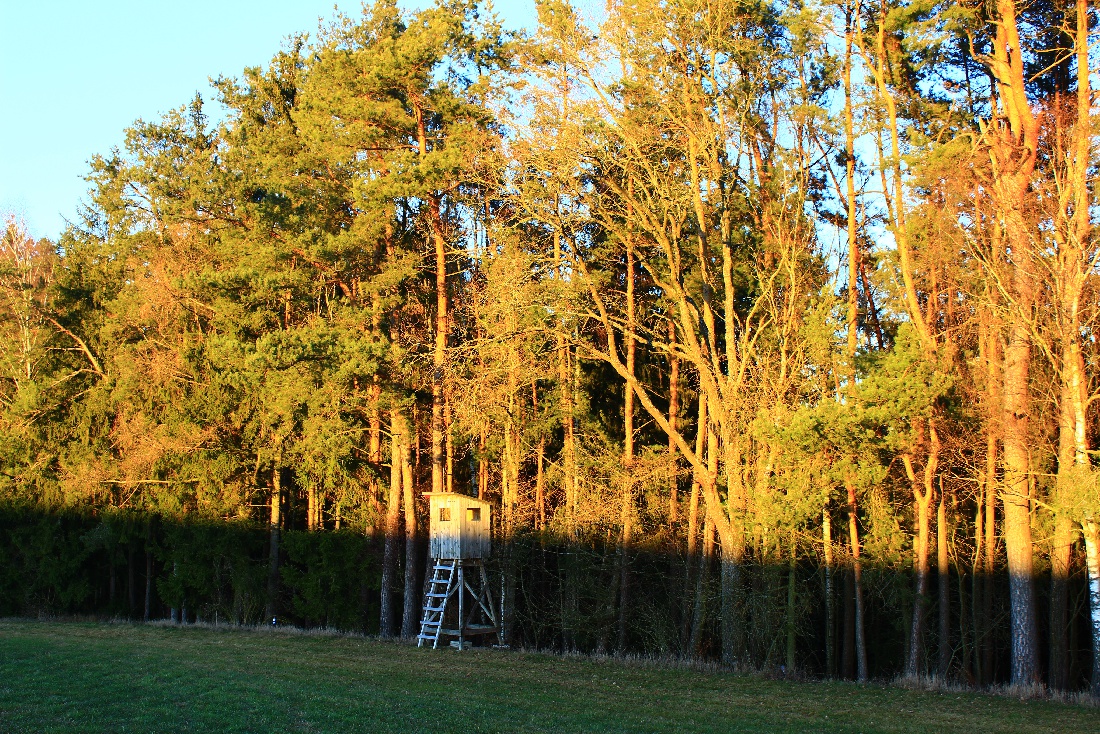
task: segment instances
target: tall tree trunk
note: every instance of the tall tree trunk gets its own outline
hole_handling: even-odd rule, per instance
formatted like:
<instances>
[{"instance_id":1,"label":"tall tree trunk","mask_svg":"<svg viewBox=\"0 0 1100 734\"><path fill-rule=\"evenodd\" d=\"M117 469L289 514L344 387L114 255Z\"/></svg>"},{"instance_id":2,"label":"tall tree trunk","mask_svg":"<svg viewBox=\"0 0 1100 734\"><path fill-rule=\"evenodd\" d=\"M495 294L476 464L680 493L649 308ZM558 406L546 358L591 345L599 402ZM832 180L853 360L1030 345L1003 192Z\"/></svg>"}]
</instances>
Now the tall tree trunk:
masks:
<instances>
[{"instance_id":1,"label":"tall tree trunk","mask_svg":"<svg viewBox=\"0 0 1100 734\"><path fill-rule=\"evenodd\" d=\"M790 542L789 553L787 581L786 618L785 630L786 634L786 670L788 675L793 675L796 671L797 641L796 637L797 627L797 546L796 538L792 535Z\"/></svg>"},{"instance_id":2,"label":"tall tree trunk","mask_svg":"<svg viewBox=\"0 0 1100 734\"><path fill-rule=\"evenodd\" d=\"M479 500L487 500L489 482L489 464L487 450L488 429L486 425L482 424L479 437L478 450L477 496Z\"/></svg>"},{"instance_id":3,"label":"tall tree trunk","mask_svg":"<svg viewBox=\"0 0 1100 734\"><path fill-rule=\"evenodd\" d=\"M545 472L544 467L545 461L546 439L540 428L539 438L536 453L535 509L536 515L536 528L540 533L546 530L546 507L545 484ZM538 387L537 380L532 380L532 417L538 421L540 417L538 402Z\"/></svg>"},{"instance_id":4,"label":"tall tree trunk","mask_svg":"<svg viewBox=\"0 0 1100 734\"><path fill-rule=\"evenodd\" d=\"M405 521L405 570L401 638L410 640L416 633L416 629L419 619L420 599L418 582L419 578L417 521L414 492L415 487L409 446L404 445L401 452L402 490L403 509Z\"/></svg>"},{"instance_id":5,"label":"tall tree trunk","mask_svg":"<svg viewBox=\"0 0 1100 734\"><path fill-rule=\"evenodd\" d=\"M381 416L381 386L379 377L375 374L368 392L369 415L368 424L369 447L368 452L369 460L374 466L376 472L380 472L382 463ZM371 487L377 492L377 480Z\"/></svg>"},{"instance_id":6,"label":"tall tree trunk","mask_svg":"<svg viewBox=\"0 0 1100 734\"><path fill-rule=\"evenodd\" d=\"M976 485L978 490L975 502L973 554L971 570L971 618L970 623L973 642L973 669L974 683L982 685L985 666L983 657L985 624L983 614L986 511L989 496L993 491L990 481L988 466L993 409L997 404L989 398L989 386L994 383L989 374L991 337L987 319L982 319L979 324L978 337L979 363L984 372L985 380L983 395L983 432L986 439L986 466L978 469ZM994 459L993 469L997 468Z\"/></svg>"},{"instance_id":7,"label":"tall tree trunk","mask_svg":"<svg viewBox=\"0 0 1100 734\"><path fill-rule=\"evenodd\" d=\"M501 637L504 644L511 644L514 617L517 580L513 543L518 521L520 495L519 490L520 469L522 461L521 432L521 409L517 398L518 386L516 375L519 368L518 355L514 355L509 375L509 402L505 426L504 447L501 470L501 484L502 524L501 537L502 552Z\"/></svg>"},{"instance_id":8,"label":"tall tree trunk","mask_svg":"<svg viewBox=\"0 0 1100 734\"><path fill-rule=\"evenodd\" d=\"M1075 530L1075 524L1067 512L1060 512L1056 514L1050 553L1051 575L1050 602L1048 683L1051 690L1065 690L1068 683L1068 582ZM1059 425L1058 471L1059 476L1055 491L1057 499L1071 485L1076 464L1074 433L1076 429L1072 395L1073 381L1066 372L1073 369L1069 355L1064 353L1062 368L1063 377L1061 387Z\"/></svg>"},{"instance_id":9,"label":"tall tree trunk","mask_svg":"<svg viewBox=\"0 0 1100 734\"><path fill-rule=\"evenodd\" d=\"M561 419L563 434L562 456L564 468L563 477L565 504L568 532L572 535L576 531L575 522L579 492L579 479L577 471L577 463L573 398L570 364L570 351L564 331L564 322L558 322L556 332L556 347L558 378L561 404ZM554 253L556 277L563 278L563 256L560 230L554 230Z\"/></svg>"},{"instance_id":10,"label":"tall tree trunk","mask_svg":"<svg viewBox=\"0 0 1100 734\"><path fill-rule=\"evenodd\" d=\"M714 528L708 516L704 521L702 554L696 579L695 598L691 627L690 644L690 649L695 656L700 653L704 626L706 621L709 578L715 549L714 534Z\"/></svg>"},{"instance_id":11,"label":"tall tree trunk","mask_svg":"<svg viewBox=\"0 0 1100 734\"><path fill-rule=\"evenodd\" d=\"M1037 684L1038 678L1034 593L1033 550L1030 515L1030 465L1028 433L1028 413L1030 406L1028 379L1031 347L1028 325L1017 320L1011 327L1011 335L1005 358L1004 462L1005 466L1005 485L1002 501L1004 512L1004 533L1009 572L1011 625L1012 681L1013 685L1028 686ZM1018 292L1030 287L1018 284Z\"/></svg>"},{"instance_id":12,"label":"tall tree trunk","mask_svg":"<svg viewBox=\"0 0 1100 734\"><path fill-rule=\"evenodd\" d=\"M852 561L852 576L854 603L854 637L857 677L858 682L866 682L868 678L867 651L865 633L865 626L864 603L862 591L862 563L860 555L860 545L855 487L852 483L847 482L848 501L849 536Z\"/></svg>"},{"instance_id":13,"label":"tall tree trunk","mask_svg":"<svg viewBox=\"0 0 1100 734\"><path fill-rule=\"evenodd\" d=\"M1012 685L1029 687L1038 683L1037 645L1034 602L1033 547L1030 523L1031 492L1029 443L1031 326L1035 301L1033 276L1031 272L1032 238L1024 216L1038 151L1039 125L1028 98L1015 0L997 0L996 34L993 43L992 68L1004 117L993 121L990 152L995 174L992 188L1007 242L1011 243L1012 303L1009 309L1008 344L1005 350L1003 432L1005 478L1002 499L1004 511L1004 536L1010 583Z\"/></svg>"},{"instance_id":14,"label":"tall tree trunk","mask_svg":"<svg viewBox=\"0 0 1100 734\"><path fill-rule=\"evenodd\" d=\"M669 519L670 527L675 526L679 521L679 501L678 494L679 470L675 440L670 436L668 442L668 481L669 503ZM679 387L680 361L674 352L670 358L669 397L669 425L674 430L679 430L678 420L680 407L679 402ZM668 325L670 350L676 350L676 330L674 321L670 319Z\"/></svg>"},{"instance_id":15,"label":"tall tree trunk","mask_svg":"<svg viewBox=\"0 0 1100 734\"><path fill-rule=\"evenodd\" d=\"M857 220L855 174L855 143L852 83L853 39L854 34L853 21L859 17L849 3L845 8L845 55L843 73L844 95L844 111L847 236L848 244L847 341L847 373L849 398L855 400L855 360L858 342L858 275L860 268L860 256L857 237Z\"/></svg>"},{"instance_id":16,"label":"tall tree trunk","mask_svg":"<svg viewBox=\"0 0 1100 734\"><path fill-rule=\"evenodd\" d=\"M447 278L446 242L443 229L441 197L437 192L427 194L428 220L434 250L436 303L435 328L433 349L431 441L432 449L432 492L443 492L445 487L445 435L447 428L444 424L444 386L449 324ZM423 160L428 153L425 112L419 103L413 103L417 126L419 156Z\"/></svg>"},{"instance_id":17,"label":"tall tree trunk","mask_svg":"<svg viewBox=\"0 0 1100 734\"><path fill-rule=\"evenodd\" d=\"M406 438L407 425L404 417L399 411L395 410L390 413L390 480L387 494L383 559L381 584L380 635L385 638L393 637L397 631L395 615L395 594L400 536L400 517L402 497L402 466L405 453L404 445Z\"/></svg>"},{"instance_id":18,"label":"tall tree trunk","mask_svg":"<svg viewBox=\"0 0 1100 734\"><path fill-rule=\"evenodd\" d=\"M540 436L537 448L536 465L536 483L535 490L536 511L537 515L536 519L538 531L542 532L546 531L547 521L545 483L545 468L546 440L544 436Z\"/></svg>"},{"instance_id":19,"label":"tall tree trunk","mask_svg":"<svg viewBox=\"0 0 1100 734\"><path fill-rule=\"evenodd\" d=\"M856 678L857 674L855 633L856 627L856 599L853 568L848 568L844 574L844 582L843 597L844 601L843 612L843 631L841 644L842 650L840 665L840 675L846 679Z\"/></svg>"},{"instance_id":20,"label":"tall tree trunk","mask_svg":"<svg viewBox=\"0 0 1100 734\"><path fill-rule=\"evenodd\" d=\"M1049 672L1049 687L1053 690L1066 690L1069 683L1069 661L1068 640L1069 610L1068 582L1074 535L1074 527L1072 521L1060 513L1056 520L1050 557L1051 564Z\"/></svg>"},{"instance_id":21,"label":"tall tree trunk","mask_svg":"<svg viewBox=\"0 0 1100 734\"><path fill-rule=\"evenodd\" d=\"M683 648L691 655L696 649L690 645L693 617L690 611L694 606L690 604L695 586L693 582L695 577L700 571L700 561L698 555L700 488L698 472L693 472L689 499L685 565L683 605ZM701 390L698 396L697 426L695 448L696 456L703 456L706 444L708 420L706 392Z\"/></svg>"},{"instance_id":22,"label":"tall tree trunk","mask_svg":"<svg viewBox=\"0 0 1100 734\"><path fill-rule=\"evenodd\" d=\"M939 631L938 640L938 675L941 681L946 681L949 673L952 649L950 629L950 609L948 533L945 498L941 474L940 481L940 499L937 511L936 539L937 543L937 567Z\"/></svg>"},{"instance_id":23,"label":"tall tree trunk","mask_svg":"<svg viewBox=\"0 0 1100 734\"><path fill-rule=\"evenodd\" d=\"M1069 230L1063 242L1065 253L1059 260L1061 266L1062 376L1059 460L1059 474L1090 470L1087 406L1087 378L1081 346L1081 300L1086 276L1093 258L1088 174L1093 127L1091 119L1092 103L1090 80L1088 31L1089 21L1087 0L1076 0L1075 45L1077 68L1077 116L1074 133L1070 181L1073 209ZM1050 679L1052 688L1063 688L1068 684L1066 631L1068 599L1068 579L1073 531L1071 519L1063 512L1058 515L1051 557L1052 573ZM1100 601L1097 597L1096 515L1080 518L1086 545L1086 564L1089 574L1093 657L1092 694L1100 697ZM1059 491L1077 482L1060 478Z\"/></svg>"},{"instance_id":24,"label":"tall tree trunk","mask_svg":"<svg viewBox=\"0 0 1100 734\"><path fill-rule=\"evenodd\" d=\"M928 590L930 538L930 518L932 502L934 497L934 479L939 459L939 437L931 418L928 422L929 448L928 460L923 472L923 482L919 481L914 471L911 457L905 454L902 458L912 488L917 519L917 532L914 562L916 578L909 652L906 664L906 676L914 680L919 676L924 636L924 621Z\"/></svg>"},{"instance_id":25,"label":"tall tree trunk","mask_svg":"<svg viewBox=\"0 0 1100 734\"><path fill-rule=\"evenodd\" d=\"M995 647L993 633L994 574L997 552L997 501L998 487L999 441L1001 433L1001 411L1003 403L1003 379L1001 338L998 324L994 322L991 326L989 334L989 352L987 386L987 398L991 411L986 427L986 438L984 555L982 566L982 581L981 632L980 641L983 675L979 682L992 683L994 679L994 661Z\"/></svg>"},{"instance_id":26,"label":"tall tree trunk","mask_svg":"<svg viewBox=\"0 0 1100 734\"><path fill-rule=\"evenodd\" d=\"M270 505L269 530L269 564L267 584L267 600L265 616L268 621L274 624L277 613L277 599L279 587L279 559L281 524L281 505L282 499L280 458L277 458L272 471L272 487Z\"/></svg>"},{"instance_id":27,"label":"tall tree trunk","mask_svg":"<svg viewBox=\"0 0 1100 734\"><path fill-rule=\"evenodd\" d=\"M858 278L860 259L857 236L857 218L855 176L854 104L852 92L852 70L855 24L860 23L860 14L848 4L845 19L845 60L844 67L845 115L846 208L848 252L847 335L847 357L848 399L854 402L856 398L855 383L855 360L858 343ZM860 556L856 491L853 482L847 480L849 535L852 565L854 648L858 681L864 682L868 679L862 586L862 562Z\"/></svg>"},{"instance_id":28,"label":"tall tree trunk","mask_svg":"<svg viewBox=\"0 0 1100 734\"><path fill-rule=\"evenodd\" d=\"M926 603L929 569L928 556L929 548L931 492L923 492L913 469L910 457L905 455L903 459L915 498L914 507L917 517L917 534L914 540L914 561L915 583L908 652L906 660L906 678L917 679L920 673L920 660L923 647L923 622Z\"/></svg>"},{"instance_id":29,"label":"tall tree trunk","mask_svg":"<svg viewBox=\"0 0 1100 734\"><path fill-rule=\"evenodd\" d=\"M835 604L832 528L831 517L827 506L822 513L822 532L824 552L825 592L825 619L826 632L825 639L826 677L831 678L836 677Z\"/></svg>"},{"instance_id":30,"label":"tall tree trunk","mask_svg":"<svg viewBox=\"0 0 1100 734\"><path fill-rule=\"evenodd\" d=\"M630 548L632 541L634 479L633 474L634 448L634 388L629 380L625 386L624 405L624 442L623 459L625 479L621 499L621 535L619 559L619 607L616 648L621 653L625 650L627 621L629 616ZM635 267L633 239L628 236L626 247L626 307L627 311L626 368L631 378L635 377L636 343L634 336L636 329L635 296Z\"/></svg>"},{"instance_id":31,"label":"tall tree trunk","mask_svg":"<svg viewBox=\"0 0 1100 734\"><path fill-rule=\"evenodd\" d=\"M313 481L309 480L306 488L307 498L307 531L312 532L317 529L317 493Z\"/></svg>"}]
</instances>

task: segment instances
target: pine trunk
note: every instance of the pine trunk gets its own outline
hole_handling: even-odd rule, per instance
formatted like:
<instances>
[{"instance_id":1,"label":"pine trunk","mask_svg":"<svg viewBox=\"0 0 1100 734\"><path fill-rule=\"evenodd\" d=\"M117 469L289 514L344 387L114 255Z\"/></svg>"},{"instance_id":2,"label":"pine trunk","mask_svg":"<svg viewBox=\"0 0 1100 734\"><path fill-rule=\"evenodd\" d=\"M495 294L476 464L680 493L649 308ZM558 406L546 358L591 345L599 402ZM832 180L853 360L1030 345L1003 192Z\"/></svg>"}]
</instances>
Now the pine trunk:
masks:
<instances>
[{"instance_id":1,"label":"pine trunk","mask_svg":"<svg viewBox=\"0 0 1100 734\"><path fill-rule=\"evenodd\" d=\"M1031 346L1028 326L1019 320L1011 326L1010 340L1005 357L1004 463L1005 467L1005 485L1002 501L1004 513L1004 536L1008 564L1011 622L1012 684L1029 687L1038 683L1034 588L1033 549L1030 515L1030 464L1028 434L1028 412L1030 408L1028 385ZM1016 287L1022 291L1029 287L1021 283Z\"/></svg>"},{"instance_id":2,"label":"pine trunk","mask_svg":"<svg viewBox=\"0 0 1100 734\"><path fill-rule=\"evenodd\" d=\"M277 601L279 582L279 561L281 522L281 504L282 500L281 481L281 468L277 464L272 470L272 488L270 504L269 535L269 564L267 584L267 603L265 613L267 621L274 624L276 619L277 611Z\"/></svg>"},{"instance_id":3,"label":"pine trunk","mask_svg":"<svg viewBox=\"0 0 1100 734\"><path fill-rule=\"evenodd\" d=\"M381 585L380 618L380 635L385 638L392 637L396 634L395 603L395 593L400 535L400 518L402 495L402 466L406 433L406 425L404 416L394 410L391 414L390 482L387 493L384 546Z\"/></svg>"},{"instance_id":4,"label":"pine trunk","mask_svg":"<svg viewBox=\"0 0 1100 734\"><path fill-rule=\"evenodd\" d=\"M860 555L860 543L859 539L856 497L854 485L847 483L848 497L849 535L852 560L852 575L854 606L854 640L857 675L858 682L867 682L868 676L867 651L865 633L865 626L864 603L862 591L862 563Z\"/></svg>"},{"instance_id":5,"label":"pine trunk","mask_svg":"<svg viewBox=\"0 0 1100 734\"><path fill-rule=\"evenodd\" d=\"M679 522L679 499L678 495L679 471L677 459L677 452L675 440L670 436L668 442L668 482L669 504L669 522L671 528ZM674 354L670 359L669 398L669 424L672 430L676 431L680 430L678 423L679 409L679 387L680 361ZM674 351L676 342L676 332L674 323L670 320L668 325L670 349Z\"/></svg>"},{"instance_id":6,"label":"pine trunk","mask_svg":"<svg viewBox=\"0 0 1100 734\"><path fill-rule=\"evenodd\" d=\"M938 640L938 675L941 681L946 681L949 673L952 649L950 625L951 606L950 601L948 543L948 534L945 499L941 482L940 497L937 513L937 531L936 536L937 548L938 612L939 631Z\"/></svg>"},{"instance_id":7,"label":"pine trunk","mask_svg":"<svg viewBox=\"0 0 1100 734\"><path fill-rule=\"evenodd\" d=\"M419 577L417 523L414 492L415 488L409 446L404 446L401 452L402 490L403 511L405 520L405 570L401 638L410 640L416 633L416 629L419 619Z\"/></svg>"},{"instance_id":8,"label":"pine trunk","mask_svg":"<svg viewBox=\"0 0 1100 734\"><path fill-rule=\"evenodd\" d=\"M827 507L822 511L822 532L824 553L825 595L825 625L826 629L825 642L826 676L833 679L836 675L835 604L832 530L831 517Z\"/></svg>"},{"instance_id":9,"label":"pine trunk","mask_svg":"<svg viewBox=\"0 0 1100 734\"><path fill-rule=\"evenodd\" d=\"M788 675L794 675L796 671L797 643L797 543L793 536L790 543L787 580L786 617L786 671Z\"/></svg>"}]
</instances>

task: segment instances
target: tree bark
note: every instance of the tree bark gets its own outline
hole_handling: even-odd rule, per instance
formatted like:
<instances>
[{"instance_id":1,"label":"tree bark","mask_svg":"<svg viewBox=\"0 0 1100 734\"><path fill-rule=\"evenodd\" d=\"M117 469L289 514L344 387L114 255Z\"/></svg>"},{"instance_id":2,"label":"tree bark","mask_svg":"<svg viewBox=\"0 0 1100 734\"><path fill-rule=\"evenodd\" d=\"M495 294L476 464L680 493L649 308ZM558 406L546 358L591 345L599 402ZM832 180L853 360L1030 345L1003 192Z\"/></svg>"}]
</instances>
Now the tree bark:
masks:
<instances>
[{"instance_id":1,"label":"tree bark","mask_svg":"<svg viewBox=\"0 0 1100 734\"><path fill-rule=\"evenodd\" d=\"M790 542L788 561L786 612L786 673L793 676L796 672L797 650L797 543L793 535Z\"/></svg>"},{"instance_id":2,"label":"tree bark","mask_svg":"<svg viewBox=\"0 0 1100 734\"><path fill-rule=\"evenodd\" d=\"M845 55L843 72L844 100L846 203L848 252L847 333L847 366L848 390L850 397L855 398L855 358L857 351L858 325L858 278L860 259L857 236L857 222L855 176L855 154L854 116L852 92L853 20L857 17L849 3L845 8Z\"/></svg>"},{"instance_id":3,"label":"tree bark","mask_svg":"<svg viewBox=\"0 0 1100 734\"><path fill-rule=\"evenodd\" d=\"M629 614L630 558L633 528L634 500L634 481L633 472L634 450L634 389L629 379L624 387L624 439L623 460L625 477L621 501L621 535L619 559L619 606L616 648L620 654L625 651L627 622ZM626 369L632 379L635 375L636 352L635 271L633 240L629 235L626 240L626 270L625 274L627 319L626 350Z\"/></svg>"},{"instance_id":4,"label":"tree bark","mask_svg":"<svg viewBox=\"0 0 1100 734\"><path fill-rule=\"evenodd\" d=\"M1069 658L1068 641L1069 609L1068 582L1074 535L1074 524L1062 513L1055 520L1055 527L1050 556L1051 565L1050 634L1048 683L1051 690L1066 690L1069 682Z\"/></svg>"},{"instance_id":5,"label":"tree bark","mask_svg":"<svg viewBox=\"0 0 1100 734\"><path fill-rule=\"evenodd\" d=\"M1012 294L1004 369L1003 443L1005 476L1002 500L1004 511L1004 535L1010 582L1012 685L1028 687L1038 684L1038 670L1034 600L1033 548L1030 523L1030 490L1029 419L1030 407L1029 378L1031 351L1030 327L1035 303L1033 277L1031 273L1032 239L1024 212L1038 151L1039 126L1027 94L1022 48L1017 25L1017 10L1014 0L996 0L997 19L991 66L997 85L997 98L1004 116L993 121L990 153L994 171L994 197L1007 242L1011 244Z\"/></svg>"},{"instance_id":6,"label":"tree bark","mask_svg":"<svg viewBox=\"0 0 1100 734\"><path fill-rule=\"evenodd\" d=\"M825 639L826 677L831 678L836 677L835 604L832 529L831 517L827 506L822 513L822 530L824 553L826 634Z\"/></svg>"},{"instance_id":7,"label":"tree bark","mask_svg":"<svg viewBox=\"0 0 1100 734\"><path fill-rule=\"evenodd\" d=\"M917 517L917 534L914 540L914 560L915 582L913 607L910 631L910 637L906 662L906 678L917 679L920 673L920 660L922 656L924 631L923 626L925 608L927 601L927 590L929 571L930 512L933 495L931 486L926 486L922 491L921 484L915 474L910 455L903 455L903 461L914 495L914 507ZM925 472L926 478L930 472L926 466Z\"/></svg>"},{"instance_id":8,"label":"tree bark","mask_svg":"<svg viewBox=\"0 0 1100 734\"><path fill-rule=\"evenodd\" d=\"M951 612L949 578L948 535L946 505L941 476L940 483L940 500L938 505L936 530L937 552L938 610L939 621L938 650L938 675L941 681L947 681L951 659L952 648L950 624Z\"/></svg>"},{"instance_id":9,"label":"tree bark","mask_svg":"<svg viewBox=\"0 0 1100 734\"><path fill-rule=\"evenodd\" d=\"M995 649L992 631L993 622L994 574L997 552L997 513L999 442L1001 432L1003 397L1003 377L1001 339L998 325L995 320L989 332L987 375L987 399L990 409L986 427L986 464L985 469L984 556L982 565L981 624L979 643L983 674L979 682L992 683L994 679L994 659Z\"/></svg>"},{"instance_id":10,"label":"tree bark","mask_svg":"<svg viewBox=\"0 0 1100 734\"><path fill-rule=\"evenodd\" d=\"M668 481L669 503L669 519L670 527L676 525L679 521L679 505L678 488L679 476L676 445L673 438L669 436L668 445ZM678 420L680 407L679 402L679 385L680 361L674 352L670 358L669 397L669 423L673 430L679 430ZM668 325L670 350L674 351L676 347L676 330L674 322L670 318Z\"/></svg>"},{"instance_id":11,"label":"tree bark","mask_svg":"<svg viewBox=\"0 0 1100 734\"><path fill-rule=\"evenodd\" d=\"M844 602L843 609L840 674L844 679L852 679L857 677L855 633L856 606L855 601L854 575L852 568L848 568L843 575L843 598Z\"/></svg>"},{"instance_id":12,"label":"tree bark","mask_svg":"<svg viewBox=\"0 0 1100 734\"><path fill-rule=\"evenodd\" d=\"M1088 47L1088 0L1076 0L1077 112L1068 178L1069 196L1058 197L1063 201L1073 203L1073 211L1067 212L1065 206L1059 206L1059 215L1065 217L1066 234L1059 241L1059 272L1058 282L1062 353L1062 380L1058 432L1058 493L1066 492L1074 481L1073 473L1089 466L1088 426L1085 365L1081 355L1080 300L1085 281L1091 232L1088 177L1089 149L1091 142L1091 104ZM1052 689L1064 690L1069 684L1067 627L1069 566L1074 540L1074 521L1064 512L1057 515L1051 557L1051 643L1049 647L1049 683Z\"/></svg>"},{"instance_id":13,"label":"tree bark","mask_svg":"<svg viewBox=\"0 0 1100 734\"><path fill-rule=\"evenodd\" d=\"M415 487L409 446L404 445L401 452L402 494L405 523L405 570L401 638L410 640L416 633L416 629L419 618L420 600L418 580L419 576L417 519L414 493Z\"/></svg>"},{"instance_id":14,"label":"tree bark","mask_svg":"<svg viewBox=\"0 0 1100 734\"><path fill-rule=\"evenodd\" d=\"M272 470L272 487L270 505L269 532L269 563L267 585L267 603L265 613L268 622L274 624L278 610L277 605L277 600L279 585L279 560L281 524L281 503L282 499L281 482L281 467L278 459Z\"/></svg>"},{"instance_id":15,"label":"tree bark","mask_svg":"<svg viewBox=\"0 0 1100 734\"><path fill-rule=\"evenodd\" d=\"M444 423L444 386L449 324L447 280L446 242L443 230L442 209L440 195L434 191L427 194L428 220L434 252L436 304L435 327L433 348L431 441L432 445L432 492L443 492L445 487L445 434L447 429ZM414 106L417 127L419 155L422 161L428 154L425 111L417 102Z\"/></svg>"},{"instance_id":16,"label":"tree bark","mask_svg":"<svg viewBox=\"0 0 1100 734\"><path fill-rule=\"evenodd\" d=\"M691 626L690 649L696 656L701 652L702 634L706 619L709 581L715 546L713 526L708 516L704 522L702 555L696 580L695 597Z\"/></svg>"},{"instance_id":17,"label":"tree bark","mask_svg":"<svg viewBox=\"0 0 1100 734\"><path fill-rule=\"evenodd\" d=\"M564 323L559 321L555 335L558 377L561 405L560 409L563 438L562 456L564 465L563 478L565 501L565 512L569 534L575 533L575 521L579 491L579 479L577 471L573 398L571 386L570 351L564 331ZM560 230L554 230L554 250L555 274L559 279L563 277L563 254Z\"/></svg>"},{"instance_id":18,"label":"tree bark","mask_svg":"<svg viewBox=\"0 0 1100 734\"><path fill-rule=\"evenodd\" d=\"M1030 463L1028 439L1028 414L1029 408L1028 379L1031 347L1027 325L1018 321L1012 325L1010 341L1005 358L1005 394L1004 445L1005 484L1002 500L1004 515L1004 533L1009 575L1010 595L1012 667L1012 684L1020 686L1031 686L1038 683L1038 675L1034 597L1033 549L1030 516ZM1018 291L1029 288L1020 283Z\"/></svg>"},{"instance_id":19,"label":"tree bark","mask_svg":"<svg viewBox=\"0 0 1100 734\"><path fill-rule=\"evenodd\" d=\"M390 451L390 480L387 494L383 559L381 584L380 635L385 638L393 637L396 633L395 604L395 594L400 528L399 524L401 508L402 488L402 467L407 426L403 415L395 409L390 415L391 446Z\"/></svg>"},{"instance_id":20,"label":"tree bark","mask_svg":"<svg viewBox=\"0 0 1100 734\"><path fill-rule=\"evenodd\" d=\"M694 578L701 570L698 548L700 497L700 489L698 473L693 471L692 481L689 498L688 519L686 534L686 553L685 564L683 614L684 625L683 630L683 648L690 653L694 653L695 649L691 644L693 623L693 615L691 611L695 606L689 603L695 592ZM704 455L708 422L706 392L700 391L698 396L697 427L695 445L695 451L698 456Z\"/></svg>"},{"instance_id":21,"label":"tree bark","mask_svg":"<svg viewBox=\"0 0 1100 734\"><path fill-rule=\"evenodd\" d=\"M866 682L868 678L867 652L865 634L865 625L864 604L862 592L862 564L860 556L860 547L855 487L850 481L847 485L848 501L849 536L852 560L852 574L854 605L854 636L857 677L858 682Z\"/></svg>"}]
</instances>

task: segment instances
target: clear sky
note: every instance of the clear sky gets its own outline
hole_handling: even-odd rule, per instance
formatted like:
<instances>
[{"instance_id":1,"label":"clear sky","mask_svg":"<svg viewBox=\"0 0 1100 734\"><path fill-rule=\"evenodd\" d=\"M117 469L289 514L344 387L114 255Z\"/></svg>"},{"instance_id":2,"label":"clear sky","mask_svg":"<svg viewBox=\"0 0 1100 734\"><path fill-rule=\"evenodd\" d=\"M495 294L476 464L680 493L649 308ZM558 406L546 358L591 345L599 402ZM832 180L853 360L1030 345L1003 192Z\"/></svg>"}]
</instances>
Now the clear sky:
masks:
<instances>
[{"instance_id":1,"label":"clear sky","mask_svg":"<svg viewBox=\"0 0 1100 734\"><path fill-rule=\"evenodd\" d=\"M84 179L90 158L123 143L123 130L138 118L152 119L189 101L197 90L209 98L208 77L238 76L245 67L266 64L289 34L316 31L319 18L331 18L336 3L343 12L358 14L362 3L330 0L197 0L156 2L129 0L0 0L0 197L0 214L14 213L25 218L33 236L58 237L66 219L73 219L88 186ZM496 0L496 10L509 28L534 27L534 0ZM432 4L430 0L401 0L400 5L412 9Z\"/></svg>"}]
</instances>

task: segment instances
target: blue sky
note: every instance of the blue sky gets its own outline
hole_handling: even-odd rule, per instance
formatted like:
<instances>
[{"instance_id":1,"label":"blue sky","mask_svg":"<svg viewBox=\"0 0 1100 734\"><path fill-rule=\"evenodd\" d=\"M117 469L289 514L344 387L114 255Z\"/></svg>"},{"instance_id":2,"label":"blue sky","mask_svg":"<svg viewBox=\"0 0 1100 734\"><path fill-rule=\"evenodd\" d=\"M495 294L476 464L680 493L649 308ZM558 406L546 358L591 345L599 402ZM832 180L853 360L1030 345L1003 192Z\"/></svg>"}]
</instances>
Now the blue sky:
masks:
<instances>
[{"instance_id":1,"label":"blue sky","mask_svg":"<svg viewBox=\"0 0 1100 734\"><path fill-rule=\"evenodd\" d=\"M361 3L329 0L190 0L186 2L0 0L0 101L0 214L14 213L24 218L34 236L58 237L66 219L73 219L88 186L84 180L90 158L123 143L123 130L138 118L153 119L191 99L196 90L209 97L208 77L238 76L244 67L265 64L289 34L317 29L318 18L331 18L335 3L345 12L358 14ZM509 28L534 27L534 0L497 0L496 9ZM429 0L405 0L399 4L411 9L431 4Z\"/></svg>"}]
</instances>

